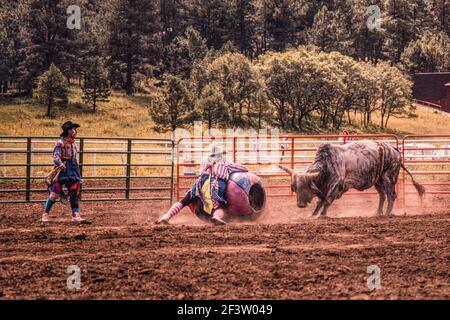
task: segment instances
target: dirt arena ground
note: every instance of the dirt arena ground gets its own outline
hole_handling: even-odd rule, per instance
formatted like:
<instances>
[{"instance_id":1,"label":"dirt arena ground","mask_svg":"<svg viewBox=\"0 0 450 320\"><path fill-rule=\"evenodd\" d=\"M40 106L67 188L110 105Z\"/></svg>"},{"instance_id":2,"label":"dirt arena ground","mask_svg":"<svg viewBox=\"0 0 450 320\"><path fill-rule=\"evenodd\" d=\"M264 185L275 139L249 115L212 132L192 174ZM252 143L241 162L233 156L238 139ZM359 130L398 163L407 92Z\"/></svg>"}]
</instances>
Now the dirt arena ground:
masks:
<instances>
[{"instance_id":1,"label":"dirt arena ground","mask_svg":"<svg viewBox=\"0 0 450 320\"><path fill-rule=\"evenodd\" d=\"M54 222L44 226L38 219L43 207L39 204L0 205L0 299L450 299L450 212L447 197L429 197L422 206L409 206L406 217L398 203L393 219L371 217L376 207L376 198L372 196L362 197L343 196L330 210L330 220L307 219L310 209L296 209L294 198L269 198L265 215L256 223L231 223L220 228L204 224L186 209L175 218L171 226L156 226L151 223L169 206L168 201L151 203L131 202L82 203L82 213L92 221L92 225L74 225L68 222L67 208L58 203L53 210ZM81 270L81 290L67 290L67 267L76 264ZM375 264L381 269L381 288L370 292L367 286L367 268Z\"/></svg>"}]
</instances>

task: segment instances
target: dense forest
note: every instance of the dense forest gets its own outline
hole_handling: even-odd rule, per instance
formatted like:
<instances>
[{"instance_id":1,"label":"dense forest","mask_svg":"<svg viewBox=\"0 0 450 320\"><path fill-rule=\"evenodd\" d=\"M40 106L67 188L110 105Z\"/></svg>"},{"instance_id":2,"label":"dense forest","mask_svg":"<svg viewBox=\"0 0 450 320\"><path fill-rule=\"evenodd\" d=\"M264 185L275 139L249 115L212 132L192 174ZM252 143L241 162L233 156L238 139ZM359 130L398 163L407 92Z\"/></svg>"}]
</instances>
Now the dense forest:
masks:
<instances>
[{"instance_id":1,"label":"dense forest","mask_svg":"<svg viewBox=\"0 0 450 320\"><path fill-rule=\"evenodd\" d=\"M343 121L350 121L350 112L360 112L362 125L369 126L374 110L381 111L381 129L387 125L389 117L405 113L411 97L410 75L416 72L450 71L450 0L158 0L0 0L0 96L24 95L35 96L48 107L48 116L57 102L62 106L67 103L66 90L71 83L78 83L83 89L85 102L96 108L97 101L106 101L110 89L121 90L129 96L142 91L152 97L149 110L158 130L168 130L191 123L195 119L202 119L210 126L225 124L237 127L261 127L267 124L291 130L302 130L313 123L325 127L339 128ZM368 28L367 21L372 17L368 6L376 4L380 9L379 28ZM75 11L67 9L74 4L80 7L80 21L69 24Z\"/></svg>"}]
</instances>

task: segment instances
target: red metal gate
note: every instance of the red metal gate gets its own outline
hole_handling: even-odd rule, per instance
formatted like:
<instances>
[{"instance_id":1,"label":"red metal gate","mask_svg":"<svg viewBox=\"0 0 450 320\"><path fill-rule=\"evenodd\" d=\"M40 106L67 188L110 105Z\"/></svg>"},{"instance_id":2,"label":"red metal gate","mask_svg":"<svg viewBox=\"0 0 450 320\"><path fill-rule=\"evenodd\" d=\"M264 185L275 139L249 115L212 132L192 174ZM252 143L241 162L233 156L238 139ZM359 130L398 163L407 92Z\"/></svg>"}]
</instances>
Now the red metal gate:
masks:
<instances>
[{"instance_id":1,"label":"red metal gate","mask_svg":"<svg viewBox=\"0 0 450 320\"><path fill-rule=\"evenodd\" d=\"M450 195L450 134L442 135L407 135L402 141L402 157L404 165L419 182L426 187L426 194L437 195ZM408 195L416 193L411 182L409 182L409 176L403 171L403 185L402 189L403 201L403 205L405 212L408 204Z\"/></svg>"},{"instance_id":2,"label":"red metal gate","mask_svg":"<svg viewBox=\"0 0 450 320\"><path fill-rule=\"evenodd\" d=\"M367 134L365 135L288 135L272 137L268 136L245 136L224 138L222 143L227 153L226 158L231 161L247 165L251 171L262 178L269 197L278 197L293 196L288 180L289 176L276 165L283 164L299 172L303 171L308 165L312 163L317 149L322 143L341 144L356 140L380 140L385 141L397 148L401 147L398 137L392 134ZM188 190L195 177L195 173L192 169L199 167L201 158L206 155L207 146L212 141L201 137L199 138L180 139L177 144L176 179L176 196L179 200L182 191ZM363 192L352 191L345 194L360 194ZM376 194L371 190L362 193L369 194Z\"/></svg>"}]
</instances>

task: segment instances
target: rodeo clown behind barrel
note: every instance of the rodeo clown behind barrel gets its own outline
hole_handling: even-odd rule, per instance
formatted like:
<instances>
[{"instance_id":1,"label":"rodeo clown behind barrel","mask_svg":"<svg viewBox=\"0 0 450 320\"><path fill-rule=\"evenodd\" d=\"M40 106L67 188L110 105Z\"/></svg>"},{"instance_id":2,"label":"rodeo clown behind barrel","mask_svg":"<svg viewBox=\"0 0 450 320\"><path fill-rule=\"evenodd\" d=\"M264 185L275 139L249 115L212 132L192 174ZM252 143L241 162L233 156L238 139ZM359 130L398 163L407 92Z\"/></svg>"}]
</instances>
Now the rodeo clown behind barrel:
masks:
<instances>
[{"instance_id":1,"label":"rodeo clown behind barrel","mask_svg":"<svg viewBox=\"0 0 450 320\"><path fill-rule=\"evenodd\" d=\"M52 207L59 197L63 202L67 202L65 193L63 187L67 187L72 213L70 221L82 223L87 221L80 216L79 207L79 203L80 187L82 182L77 157L78 150L75 141L77 133L78 124L68 121L62 125L62 132L59 139L55 145L52 157L54 168L47 177L46 181L50 194L45 206L45 211L42 216L42 221L46 222L50 221L50 212Z\"/></svg>"},{"instance_id":2,"label":"rodeo clown behind barrel","mask_svg":"<svg viewBox=\"0 0 450 320\"><path fill-rule=\"evenodd\" d=\"M159 224L168 224L170 219L176 215L186 206L200 199L203 204L203 212L211 216L211 222L217 225L222 225L227 223L223 220L225 213L223 209L227 205L226 194L226 187L231 174L237 172L248 172L248 168L243 165L227 162L223 157L226 153L218 143L211 143L209 153L202 161L200 167L200 174L193 184L192 188L188 191L183 199L172 206L167 213L162 216L156 223Z\"/></svg>"}]
</instances>

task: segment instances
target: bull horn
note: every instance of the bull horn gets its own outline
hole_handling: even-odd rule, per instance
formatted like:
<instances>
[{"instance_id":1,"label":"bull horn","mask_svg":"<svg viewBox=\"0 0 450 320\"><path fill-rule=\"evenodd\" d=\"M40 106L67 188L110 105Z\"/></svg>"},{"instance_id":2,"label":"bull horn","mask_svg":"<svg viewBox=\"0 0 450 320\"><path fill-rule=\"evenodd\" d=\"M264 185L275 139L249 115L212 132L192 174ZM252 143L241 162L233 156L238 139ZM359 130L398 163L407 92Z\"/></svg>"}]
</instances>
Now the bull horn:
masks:
<instances>
[{"instance_id":1,"label":"bull horn","mask_svg":"<svg viewBox=\"0 0 450 320\"><path fill-rule=\"evenodd\" d=\"M295 172L291 169L287 167L280 165L278 165L278 167L286 172L292 176L294 173Z\"/></svg>"},{"instance_id":2,"label":"bull horn","mask_svg":"<svg viewBox=\"0 0 450 320\"><path fill-rule=\"evenodd\" d=\"M319 172L316 172L312 173L308 173L298 174L308 180L312 180L318 178L320 174Z\"/></svg>"}]
</instances>

